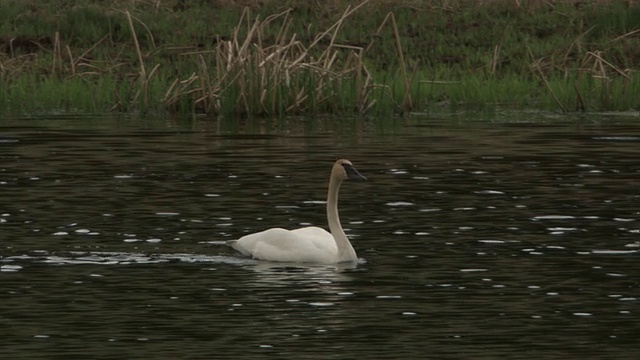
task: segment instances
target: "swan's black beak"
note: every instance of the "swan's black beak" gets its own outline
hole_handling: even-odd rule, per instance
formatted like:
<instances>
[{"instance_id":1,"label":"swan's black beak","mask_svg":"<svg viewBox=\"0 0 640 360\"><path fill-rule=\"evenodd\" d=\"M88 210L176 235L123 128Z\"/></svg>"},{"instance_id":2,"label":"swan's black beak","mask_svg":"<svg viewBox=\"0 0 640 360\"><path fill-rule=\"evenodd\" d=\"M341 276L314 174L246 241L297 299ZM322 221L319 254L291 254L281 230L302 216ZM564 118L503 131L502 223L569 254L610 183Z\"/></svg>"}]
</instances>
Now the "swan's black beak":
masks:
<instances>
[{"instance_id":1,"label":"swan's black beak","mask_svg":"<svg viewBox=\"0 0 640 360\"><path fill-rule=\"evenodd\" d=\"M347 175L348 180L365 181L367 180L367 178L358 172L356 168L352 165L348 164L343 164L343 166Z\"/></svg>"}]
</instances>

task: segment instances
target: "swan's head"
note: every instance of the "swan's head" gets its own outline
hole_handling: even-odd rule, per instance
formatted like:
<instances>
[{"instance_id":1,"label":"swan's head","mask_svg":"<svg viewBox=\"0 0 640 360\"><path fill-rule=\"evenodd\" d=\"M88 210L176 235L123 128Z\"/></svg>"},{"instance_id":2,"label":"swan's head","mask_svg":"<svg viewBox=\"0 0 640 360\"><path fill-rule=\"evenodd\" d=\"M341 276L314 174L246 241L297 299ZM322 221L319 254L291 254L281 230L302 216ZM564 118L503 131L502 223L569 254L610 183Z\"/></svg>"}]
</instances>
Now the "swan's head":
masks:
<instances>
[{"instance_id":1,"label":"swan's head","mask_svg":"<svg viewBox=\"0 0 640 360\"><path fill-rule=\"evenodd\" d=\"M336 177L342 180L356 180L363 181L368 179L358 172L358 171L349 160L343 159L339 159L341 160L337 160L333 167L332 172L332 177Z\"/></svg>"}]
</instances>

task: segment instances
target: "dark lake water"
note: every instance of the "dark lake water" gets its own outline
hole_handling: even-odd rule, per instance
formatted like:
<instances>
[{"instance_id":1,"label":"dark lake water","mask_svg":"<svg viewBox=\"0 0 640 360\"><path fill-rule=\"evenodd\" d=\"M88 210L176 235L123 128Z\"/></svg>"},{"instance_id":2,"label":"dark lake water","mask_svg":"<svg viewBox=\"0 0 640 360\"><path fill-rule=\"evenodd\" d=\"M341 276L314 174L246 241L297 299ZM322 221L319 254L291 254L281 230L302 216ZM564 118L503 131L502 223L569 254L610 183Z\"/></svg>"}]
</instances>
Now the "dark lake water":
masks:
<instances>
[{"instance_id":1,"label":"dark lake water","mask_svg":"<svg viewBox=\"0 0 640 360\"><path fill-rule=\"evenodd\" d=\"M561 117L553 114L513 113L473 121L475 114L422 117L383 122L347 119L292 119L280 121L140 120L109 118L0 119L0 359L197 359L201 358L384 359L428 358L441 359L605 359L640 358L640 186L640 120L638 116L592 115L585 117ZM343 184L340 199L340 218L361 260L357 265L304 265L269 263L244 258L225 245L225 241L271 227L326 226L324 203L330 167L337 158L349 158L369 182Z\"/></svg>"}]
</instances>

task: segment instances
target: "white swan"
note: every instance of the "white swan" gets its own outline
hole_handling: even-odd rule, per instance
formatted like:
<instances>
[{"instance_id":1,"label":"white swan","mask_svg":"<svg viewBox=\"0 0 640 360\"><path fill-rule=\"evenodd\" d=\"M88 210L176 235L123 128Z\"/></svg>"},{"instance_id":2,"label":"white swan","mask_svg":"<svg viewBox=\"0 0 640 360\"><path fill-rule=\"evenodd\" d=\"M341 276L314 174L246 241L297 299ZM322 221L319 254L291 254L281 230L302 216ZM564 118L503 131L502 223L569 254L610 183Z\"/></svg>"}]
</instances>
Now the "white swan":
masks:
<instances>
[{"instance_id":1,"label":"white swan","mask_svg":"<svg viewBox=\"0 0 640 360\"><path fill-rule=\"evenodd\" d=\"M229 245L243 254L261 260L286 262L323 263L327 264L343 262L357 262L357 256L341 225L337 208L339 188L342 182L347 179L356 180L366 180L366 178L357 171L350 161L342 159L336 161L332 168L327 198L327 216L330 232L318 227L308 227L291 230L279 228L273 228L260 232L247 235L235 240L227 241Z\"/></svg>"}]
</instances>

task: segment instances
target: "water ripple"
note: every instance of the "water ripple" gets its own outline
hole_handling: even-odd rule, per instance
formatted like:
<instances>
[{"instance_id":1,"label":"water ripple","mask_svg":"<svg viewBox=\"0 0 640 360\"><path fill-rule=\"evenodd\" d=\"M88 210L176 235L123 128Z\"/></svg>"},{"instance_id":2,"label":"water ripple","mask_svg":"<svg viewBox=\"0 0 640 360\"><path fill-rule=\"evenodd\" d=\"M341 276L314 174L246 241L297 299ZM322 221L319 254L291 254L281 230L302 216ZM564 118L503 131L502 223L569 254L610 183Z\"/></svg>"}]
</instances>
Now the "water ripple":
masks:
<instances>
[{"instance_id":1,"label":"water ripple","mask_svg":"<svg viewBox=\"0 0 640 360\"><path fill-rule=\"evenodd\" d=\"M322 120L305 121L304 131L294 132L291 118L280 124L270 120L192 121L177 132L172 119L159 124L145 120L132 130L130 123L75 122L68 127L50 119L34 128L19 121L14 129L1 122L3 137L21 141L4 146L0 164L0 187L5 191L0 215L2 303L5 334L2 351L5 358L70 357L117 351L135 358L261 358L267 350L277 358L331 357L335 349L345 358L424 358L426 350L432 358L551 358L568 353L577 358L623 358L637 352L638 258L640 250L637 178L638 124L609 126L598 115L593 126L583 117L562 126L563 114L536 124L520 114L505 121L518 126L495 123L470 126L404 118L390 136L377 134L371 121L330 121L308 131ZM346 153L370 182L343 184L339 211L358 255L368 260L346 265L278 264L247 259L225 246L225 240L274 226L326 225L325 201L329 159Z\"/></svg>"},{"instance_id":2,"label":"water ripple","mask_svg":"<svg viewBox=\"0 0 640 360\"><path fill-rule=\"evenodd\" d=\"M77 251L64 255L57 254L55 255L29 255L25 254L9 256L0 258L0 262L14 262L19 261L40 262L55 265L77 265L81 264L104 265L156 264L161 263L176 262L209 264L222 264L239 265L256 264L255 260L247 259L238 257L222 256L214 256L198 254L181 253L169 254L149 254L125 252L81 252ZM21 270L24 266L11 264L9 265L2 265L2 271L16 271ZM47 251L39 251L42 253Z\"/></svg>"}]
</instances>

